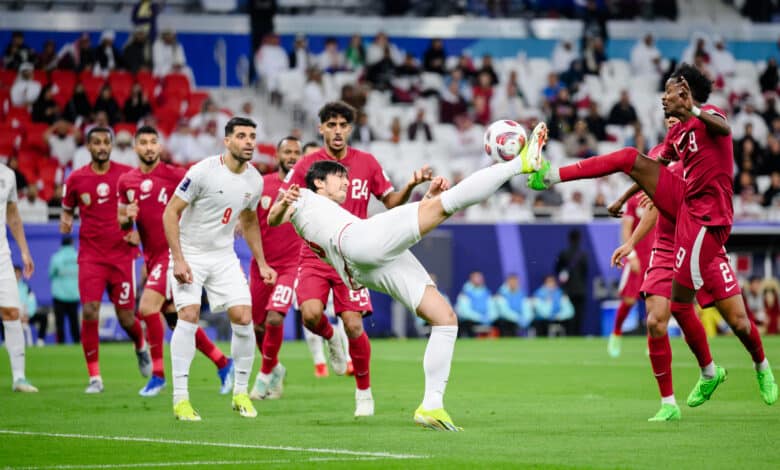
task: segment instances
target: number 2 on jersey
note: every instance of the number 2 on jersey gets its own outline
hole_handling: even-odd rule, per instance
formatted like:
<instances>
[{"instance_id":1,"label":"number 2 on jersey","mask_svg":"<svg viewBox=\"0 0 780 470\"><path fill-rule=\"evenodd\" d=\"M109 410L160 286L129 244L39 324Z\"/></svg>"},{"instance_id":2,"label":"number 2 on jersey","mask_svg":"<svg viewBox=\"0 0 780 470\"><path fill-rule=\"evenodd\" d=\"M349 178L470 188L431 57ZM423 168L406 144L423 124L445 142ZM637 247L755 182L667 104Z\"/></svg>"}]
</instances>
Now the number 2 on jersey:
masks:
<instances>
[{"instance_id":1,"label":"number 2 on jersey","mask_svg":"<svg viewBox=\"0 0 780 470\"><path fill-rule=\"evenodd\" d=\"M223 224L228 224L230 220L232 213L232 208L229 207L225 209L221 222Z\"/></svg>"}]
</instances>

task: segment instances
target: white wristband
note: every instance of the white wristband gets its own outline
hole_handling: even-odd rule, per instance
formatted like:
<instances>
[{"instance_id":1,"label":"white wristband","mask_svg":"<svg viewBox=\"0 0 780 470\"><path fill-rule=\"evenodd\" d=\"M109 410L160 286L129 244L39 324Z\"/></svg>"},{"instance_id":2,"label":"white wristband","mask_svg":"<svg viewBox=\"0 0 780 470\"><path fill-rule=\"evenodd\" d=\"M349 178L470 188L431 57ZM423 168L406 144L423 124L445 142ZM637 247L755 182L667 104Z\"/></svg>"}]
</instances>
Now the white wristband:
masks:
<instances>
[{"instance_id":1,"label":"white wristband","mask_svg":"<svg viewBox=\"0 0 780 470\"><path fill-rule=\"evenodd\" d=\"M693 105L690 111L694 116L699 117L701 114L701 109L695 105Z\"/></svg>"}]
</instances>

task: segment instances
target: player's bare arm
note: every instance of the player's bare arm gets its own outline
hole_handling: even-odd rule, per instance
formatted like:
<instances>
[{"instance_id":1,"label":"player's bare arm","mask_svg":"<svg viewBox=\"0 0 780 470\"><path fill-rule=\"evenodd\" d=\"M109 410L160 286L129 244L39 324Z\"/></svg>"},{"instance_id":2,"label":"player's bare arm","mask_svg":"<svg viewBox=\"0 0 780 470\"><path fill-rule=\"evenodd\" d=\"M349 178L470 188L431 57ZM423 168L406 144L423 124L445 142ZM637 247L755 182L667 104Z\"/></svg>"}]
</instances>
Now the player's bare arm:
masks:
<instances>
[{"instance_id":1,"label":"player's bare arm","mask_svg":"<svg viewBox=\"0 0 780 470\"><path fill-rule=\"evenodd\" d=\"M23 276L29 279L32 275L34 271L34 264L26 239L21 218L18 211L18 208L15 202L8 202L6 216L8 227L20 250L23 264Z\"/></svg>"},{"instance_id":2,"label":"player's bare arm","mask_svg":"<svg viewBox=\"0 0 780 470\"><path fill-rule=\"evenodd\" d=\"M179 197L174 195L167 205L163 214L163 225L173 261L173 272L174 276L179 283L186 283L188 284L193 282L193 275L190 267L184 258L181 248L180 239L179 220L183 211L187 207L188 203Z\"/></svg>"},{"instance_id":3,"label":"player's bare arm","mask_svg":"<svg viewBox=\"0 0 780 470\"><path fill-rule=\"evenodd\" d=\"M672 103L675 105L674 112L670 111L671 114L684 120L692 117L701 120L705 125L708 131L715 134L725 136L730 134L730 128L726 120L721 116L707 112L702 112L694 101L691 94L689 85L684 77L680 76L677 81L676 85L678 89L677 94L681 103Z\"/></svg>"},{"instance_id":4,"label":"player's bare arm","mask_svg":"<svg viewBox=\"0 0 780 470\"><path fill-rule=\"evenodd\" d=\"M611 260L611 266L623 267L622 260L629 256L638 242L642 240L655 226L658 218L658 210L654 207L649 207L641 218L640 222L624 244L617 248L613 253Z\"/></svg>"},{"instance_id":5,"label":"player's bare arm","mask_svg":"<svg viewBox=\"0 0 780 470\"><path fill-rule=\"evenodd\" d=\"M428 189L423 199L431 199L438 196L443 192L449 189L450 185L449 181L445 178L441 176L437 176L432 179Z\"/></svg>"},{"instance_id":6,"label":"player's bare arm","mask_svg":"<svg viewBox=\"0 0 780 470\"><path fill-rule=\"evenodd\" d=\"M634 183L623 195L607 207L608 213L613 217L620 218L623 214L622 208L631 197L642 189L637 183Z\"/></svg>"},{"instance_id":7,"label":"player's bare arm","mask_svg":"<svg viewBox=\"0 0 780 470\"><path fill-rule=\"evenodd\" d=\"M298 184L294 184L289 187L287 191L280 191L279 195L276 201L269 211L268 220L269 226L277 226L289 221L296 208L292 205L300 196L300 190Z\"/></svg>"},{"instance_id":8,"label":"player's bare arm","mask_svg":"<svg viewBox=\"0 0 780 470\"><path fill-rule=\"evenodd\" d=\"M125 205L120 203L118 206L118 219L120 226L123 230L129 230L133 225L138 215L138 205L137 201L134 201L129 204Z\"/></svg>"},{"instance_id":9,"label":"player's bare arm","mask_svg":"<svg viewBox=\"0 0 780 470\"><path fill-rule=\"evenodd\" d=\"M415 171L412 176L403 188L399 191L389 193L381 200L387 209L389 209L404 204L408 201L415 187L420 184L426 181L430 181L433 177L433 171L428 164L423 166L423 167Z\"/></svg>"},{"instance_id":10,"label":"player's bare arm","mask_svg":"<svg viewBox=\"0 0 780 470\"><path fill-rule=\"evenodd\" d=\"M74 213L72 209L63 208L60 217L59 229L61 234L69 234L72 232Z\"/></svg>"},{"instance_id":11,"label":"player's bare arm","mask_svg":"<svg viewBox=\"0 0 780 470\"><path fill-rule=\"evenodd\" d=\"M244 209L239 216L239 220L244 238L257 263L261 277L266 284L271 285L275 284L277 277L276 271L267 264L262 245L262 239L256 211L249 209Z\"/></svg>"}]
</instances>

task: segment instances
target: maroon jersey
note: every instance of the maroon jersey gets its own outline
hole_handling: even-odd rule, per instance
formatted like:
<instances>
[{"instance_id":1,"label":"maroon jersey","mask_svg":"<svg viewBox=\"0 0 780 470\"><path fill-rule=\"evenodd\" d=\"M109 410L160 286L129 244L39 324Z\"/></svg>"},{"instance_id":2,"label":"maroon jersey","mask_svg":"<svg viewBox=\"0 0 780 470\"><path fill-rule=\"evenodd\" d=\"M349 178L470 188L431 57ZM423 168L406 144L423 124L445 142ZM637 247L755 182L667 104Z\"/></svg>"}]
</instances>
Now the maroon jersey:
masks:
<instances>
[{"instance_id":1,"label":"maroon jersey","mask_svg":"<svg viewBox=\"0 0 780 470\"><path fill-rule=\"evenodd\" d=\"M136 200L139 208L136 224L141 238L145 259L149 260L168 253L168 244L166 239L162 221L163 212L178 183L182 180L186 172L184 169L161 162L149 173L143 173L138 167L120 176L118 183L118 190L119 204L128 205Z\"/></svg>"},{"instance_id":2,"label":"maroon jersey","mask_svg":"<svg viewBox=\"0 0 780 470\"><path fill-rule=\"evenodd\" d=\"M652 248L655 250L661 250L671 252L674 250L675 233L675 220L665 216L663 212L659 211L659 215L656 223L655 234L655 239ZM682 178L683 167L682 163L678 161L674 161L667 166L668 170L673 174Z\"/></svg>"},{"instance_id":3,"label":"maroon jersey","mask_svg":"<svg viewBox=\"0 0 780 470\"><path fill-rule=\"evenodd\" d=\"M288 268L294 268L297 264L300 254L302 241L298 236L292 224L284 224L274 227L270 227L267 220L269 211L276 199L283 182L278 173L274 172L263 176L264 182L263 190L257 210L257 215L261 232L263 249L266 261L273 268L278 271ZM251 263L257 263L253 258Z\"/></svg>"},{"instance_id":4,"label":"maroon jersey","mask_svg":"<svg viewBox=\"0 0 780 470\"><path fill-rule=\"evenodd\" d=\"M95 174L90 164L72 172L66 181L63 191L62 208L72 210L78 207L80 219L78 261L83 262L98 262L114 264L118 261L133 259L137 253L137 249L128 244L123 238L126 234L119 226L117 218L117 184L121 175L131 170L129 166L114 162L110 162L108 171L104 174Z\"/></svg>"},{"instance_id":5,"label":"maroon jersey","mask_svg":"<svg viewBox=\"0 0 780 470\"><path fill-rule=\"evenodd\" d=\"M644 237L635 245L634 250L640 262L641 270L644 271L649 264L650 253L653 245L654 233L654 229ZM643 192L639 192L628 200L624 217L632 217L632 222L631 232L635 231L645 211L639 204Z\"/></svg>"},{"instance_id":6,"label":"maroon jersey","mask_svg":"<svg viewBox=\"0 0 780 470\"><path fill-rule=\"evenodd\" d=\"M705 124L698 118L692 117L685 122L681 122L670 129L664 141L667 149L672 149L683 163L686 186L685 202L690 215L702 225L711 226L731 226L733 221L733 167L734 163L732 138L730 134L726 136L715 135L707 131ZM725 113L717 107L705 104L701 109L702 113L709 113L725 118Z\"/></svg>"},{"instance_id":7,"label":"maroon jersey","mask_svg":"<svg viewBox=\"0 0 780 470\"><path fill-rule=\"evenodd\" d=\"M289 172L282 185L282 189L286 189L292 184L297 184L301 187L306 187L305 176L311 165L316 161L327 160L337 161L348 169L349 186L347 190L347 198L341 206L351 213L363 219L367 218L367 211L370 194L380 199L394 190L392 184L373 155L348 146L345 158L337 160L327 154L325 148L304 157L296 163L293 169ZM314 253L303 245L301 252L304 258L318 258Z\"/></svg>"}]
</instances>

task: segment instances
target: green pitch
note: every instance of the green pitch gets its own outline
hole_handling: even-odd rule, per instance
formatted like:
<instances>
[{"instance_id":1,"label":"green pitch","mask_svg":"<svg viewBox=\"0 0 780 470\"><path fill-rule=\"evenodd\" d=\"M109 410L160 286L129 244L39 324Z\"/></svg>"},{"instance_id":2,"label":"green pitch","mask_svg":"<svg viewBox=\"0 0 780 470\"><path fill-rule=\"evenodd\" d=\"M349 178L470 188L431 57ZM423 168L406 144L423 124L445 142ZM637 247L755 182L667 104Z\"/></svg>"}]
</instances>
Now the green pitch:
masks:
<instances>
[{"instance_id":1,"label":"green pitch","mask_svg":"<svg viewBox=\"0 0 780 470\"><path fill-rule=\"evenodd\" d=\"M195 358L190 380L192 402L203 418L201 423L179 423L172 418L171 381L160 397L143 399L136 394L146 381L138 375L130 344L102 344L100 354L106 393L94 397L83 394L87 379L80 346L28 348L28 376L42 391L34 396L10 392L10 373L5 352L0 353L0 467L27 468L290 468L294 467L341 468L637 468L657 469L686 468L776 468L780 459L780 406L768 407L760 400L751 360L735 337L712 340L713 357L728 369L728 379L707 404L692 410L683 404L697 377L698 368L682 339L673 338L675 391L682 410L682 421L674 423L647 423L660 405L643 338L626 338L621 358L609 359L603 339L458 341L445 404L463 433L430 432L414 426L411 417L423 394L422 358L425 341L373 341L372 386L376 404L376 417L354 420L354 381L350 376L315 379L308 352L302 342L285 343L281 353L288 372L284 399L257 403L259 415L255 420L242 419L230 409L230 396L219 396L215 367L200 354ZM764 342L770 360L780 366L780 340L771 337Z\"/></svg>"}]
</instances>

